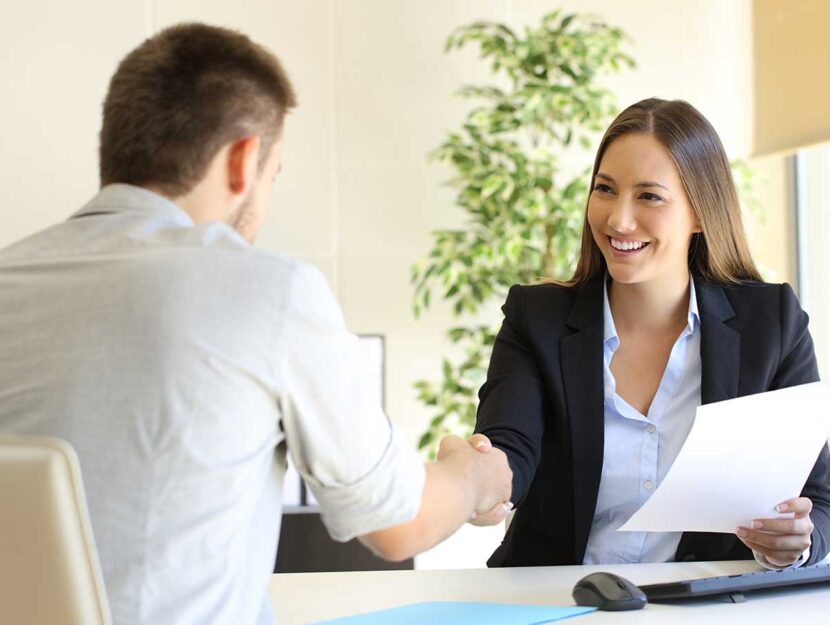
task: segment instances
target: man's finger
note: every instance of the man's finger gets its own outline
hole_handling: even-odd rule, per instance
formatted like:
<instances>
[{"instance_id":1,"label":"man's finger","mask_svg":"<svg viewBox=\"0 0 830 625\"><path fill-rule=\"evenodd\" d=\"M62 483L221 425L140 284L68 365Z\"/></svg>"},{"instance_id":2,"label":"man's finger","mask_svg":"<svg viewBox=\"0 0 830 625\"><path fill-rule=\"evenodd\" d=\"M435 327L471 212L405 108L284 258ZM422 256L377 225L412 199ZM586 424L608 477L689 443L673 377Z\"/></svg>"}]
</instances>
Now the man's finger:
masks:
<instances>
[{"instance_id":1,"label":"man's finger","mask_svg":"<svg viewBox=\"0 0 830 625\"><path fill-rule=\"evenodd\" d=\"M459 447L467 445L466 441L458 436L452 435L448 435L441 439L439 446L439 452L443 451L446 452L450 451Z\"/></svg>"}]
</instances>

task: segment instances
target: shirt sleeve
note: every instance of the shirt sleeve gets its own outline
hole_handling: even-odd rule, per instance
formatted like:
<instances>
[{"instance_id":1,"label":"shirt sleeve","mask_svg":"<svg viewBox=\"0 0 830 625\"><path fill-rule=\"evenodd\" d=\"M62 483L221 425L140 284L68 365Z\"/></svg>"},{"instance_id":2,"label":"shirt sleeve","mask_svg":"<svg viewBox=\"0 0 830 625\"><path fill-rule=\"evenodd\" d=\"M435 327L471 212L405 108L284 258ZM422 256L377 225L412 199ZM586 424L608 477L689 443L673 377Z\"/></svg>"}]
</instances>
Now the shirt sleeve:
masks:
<instances>
[{"instance_id":1,"label":"shirt sleeve","mask_svg":"<svg viewBox=\"0 0 830 625\"><path fill-rule=\"evenodd\" d=\"M320 504L322 519L333 539L341 541L411 520L419 510L425 478L424 466L414 449L406 444L379 405L368 396L363 383L363 372L357 337L347 330L341 310L322 275L310 265L299 263L292 278L284 313L283 335L280 341L280 375L283 385L280 406L288 450L296 467Z\"/></svg>"}]
</instances>

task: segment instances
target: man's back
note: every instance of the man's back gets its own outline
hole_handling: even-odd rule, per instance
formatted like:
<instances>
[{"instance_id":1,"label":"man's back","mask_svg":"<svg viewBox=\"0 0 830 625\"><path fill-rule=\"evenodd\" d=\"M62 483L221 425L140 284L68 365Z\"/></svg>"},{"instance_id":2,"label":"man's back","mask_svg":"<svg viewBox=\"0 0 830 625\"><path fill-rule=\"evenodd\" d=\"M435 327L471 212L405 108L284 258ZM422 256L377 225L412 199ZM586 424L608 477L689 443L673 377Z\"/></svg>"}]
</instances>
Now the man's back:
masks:
<instances>
[{"instance_id":1,"label":"man's back","mask_svg":"<svg viewBox=\"0 0 830 625\"><path fill-rule=\"evenodd\" d=\"M295 262L254 252L231 228L221 224L195 227L176 206L140 189L116 185L105 190L91 205L67 221L0 252L0 431L60 436L75 447L81 460L94 530L116 623L255 623L273 565L279 528L283 459L278 405L278 355L282 312Z\"/></svg>"},{"instance_id":2,"label":"man's back","mask_svg":"<svg viewBox=\"0 0 830 625\"><path fill-rule=\"evenodd\" d=\"M167 27L135 48L119 63L105 97L99 147L101 193L69 220L0 252L0 432L46 434L66 439L78 452L106 586L116 625L272 624L266 592L279 532L281 482L286 450L318 501L323 521L334 540L358 538L382 556L399 560L434 546L475 515L476 523L498 523L507 512L512 478L505 454L482 441L445 437L436 462L425 465L400 437L378 404L365 397L358 340L347 331L341 310L320 273L304 263L254 251L250 246L268 213L272 184L282 168L282 126L297 97L277 57L237 31L196 23Z\"/></svg>"}]
</instances>

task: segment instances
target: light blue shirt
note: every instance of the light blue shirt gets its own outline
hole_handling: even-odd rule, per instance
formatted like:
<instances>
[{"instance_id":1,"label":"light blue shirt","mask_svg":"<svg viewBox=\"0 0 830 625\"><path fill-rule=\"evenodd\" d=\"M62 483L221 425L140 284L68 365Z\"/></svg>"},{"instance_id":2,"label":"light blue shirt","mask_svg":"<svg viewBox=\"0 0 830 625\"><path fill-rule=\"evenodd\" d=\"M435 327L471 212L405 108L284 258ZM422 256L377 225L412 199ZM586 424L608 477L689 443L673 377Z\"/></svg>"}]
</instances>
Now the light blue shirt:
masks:
<instances>
[{"instance_id":1,"label":"light blue shirt","mask_svg":"<svg viewBox=\"0 0 830 625\"><path fill-rule=\"evenodd\" d=\"M616 382L610 368L611 360L620 343L610 308L606 283L604 295L604 447L602 475L594 517L583 564L655 562L673 561L681 536L681 532L621 532L617 531L650 497L665 477L678 454L693 424L697 407L701 402L700 321L695 292L694 281L690 279L689 309L686 324L672 348L666 368L647 415L643 415L616 393Z\"/></svg>"}]
</instances>

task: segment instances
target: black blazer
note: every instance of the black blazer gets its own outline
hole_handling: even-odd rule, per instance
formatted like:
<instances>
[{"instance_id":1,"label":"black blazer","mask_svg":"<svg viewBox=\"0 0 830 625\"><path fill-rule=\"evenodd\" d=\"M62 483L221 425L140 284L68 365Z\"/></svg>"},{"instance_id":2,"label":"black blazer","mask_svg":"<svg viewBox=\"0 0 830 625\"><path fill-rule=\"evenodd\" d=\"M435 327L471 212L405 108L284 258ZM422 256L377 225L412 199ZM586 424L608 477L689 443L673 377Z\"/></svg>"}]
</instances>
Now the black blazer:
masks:
<instances>
[{"instance_id":1,"label":"black blazer","mask_svg":"<svg viewBox=\"0 0 830 625\"><path fill-rule=\"evenodd\" d=\"M594 514L602 471L604 436L603 339L603 280L595 279L576 289L549 284L511 287L503 310L505 318L494 345L486 382L481 389L476 428L507 454L513 477L512 500L518 509L501 545L488 560L488 566L582 565ZM754 284L723 287L695 279L701 326L702 398L703 404L819 380L807 318L789 285ZM828 449L825 445L801 494L812 499L814 529L809 564L822 560L830 548L830 488L828 484ZM676 561L752 559L752 553L735 535L687 532L682 535L675 557Z\"/></svg>"}]
</instances>

